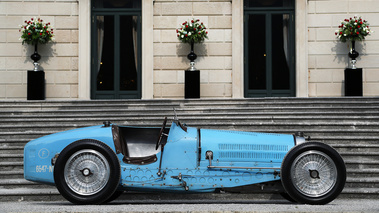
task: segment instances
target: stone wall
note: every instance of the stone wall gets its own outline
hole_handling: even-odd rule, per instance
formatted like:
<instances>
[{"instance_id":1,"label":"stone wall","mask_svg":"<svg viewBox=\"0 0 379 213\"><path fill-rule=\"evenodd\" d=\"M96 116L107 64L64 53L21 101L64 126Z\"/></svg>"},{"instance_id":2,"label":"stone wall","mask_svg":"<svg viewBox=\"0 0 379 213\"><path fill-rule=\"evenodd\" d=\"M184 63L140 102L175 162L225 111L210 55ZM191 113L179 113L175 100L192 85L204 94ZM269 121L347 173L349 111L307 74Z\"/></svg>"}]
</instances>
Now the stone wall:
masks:
<instances>
[{"instance_id":1,"label":"stone wall","mask_svg":"<svg viewBox=\"0 0 379 213\"><path fill-rule=\"evenodd\" d=\"M50 99L63 98L78 98L78 4L76 0L54 1L23 1L14 0L10 1L1 1L0 6L0 99L26 99L27 93L27 70L33 70L33 65L30 56L34 52L34 47L30 45L21 45L19 26L23 24L25 20L29 20L35 17L40 17L46 22L50 22L54 30L55 38L55 42L48 44L38 46L38 51L42 57L40 63L45 71L46 79L46 98Z\"/></svg>"},{"instance_id":2,"label":"stone wall","mask_svg":"<svg viewBox=\"0 0 379 213\"><path fill-rule=\"evenodd\" d=\"M150 89L152 95L147 98L184 98L184 70L189 67L189 62L186 57L190 49L189 44L180 43L176 36L175 29L179 27L181 23L193 17L198 18L207 25L210 38L203 43L195 45L195 51L198 55L195 67L201 70L201 98L229 98L233 96L232 86L233 74L243 72L243 62L236 60L236 64L241 63L237 70L232 71L232 52L241 52L241 46L232 45L232 16L233 4L243 0L179 0L155 0L152 11L144 15L153 19L153 41L143 45L153 45L150 53L153 59L153 66L142 72L153 73L145 85ZM55 33L55 42L39 46L39 52L42 56L41 64L46 74L46 99L77 99L80 84L81 91L90 90L88 81L89 74L79 80L79 31L88 36L81 41L89 41L88 27L79 29L79 0L6 0L0 2L0 99L26 99L27 70L34 68L30 57L33 51L33 46L21 45L19 27L24 21L34 17L40 17L46 21L51 22ZM303 88L301 96L320 97L339 97L344 96L344 69L350 65L347 55L349 48L349 43L339 42L334 33L341 21L357 14L369 21L371 27L375 32L363 42L356 42L357 50L360 54L358 59L357 66L363 68L363 88L364 96L379 96L379 17L379 1L367 0L296 0L298 5L302 3L307 8L298 10L296 14L303 13L305 17L304 28L308 30L308 42L297 39L297 49L308 49L302 53L298 50L296 54L308 54L308 62L297 58L296 64L305 63L297 72L298 77L297 88ZM85 12L81 17L90 17L90 8L83 3L82 7ZM85 69L81 68L81 73L89 73L89 64ZM233 88L243 88L239 81ZM83 58L88 57L86 53L82 58L82 64L87 62ZM89 45L85 51L90 53ZM81 95L86 99L90 97Z\"/></svg>"},{"instance_id":3,"label":"stone wall","mask_svg":"<svg viewBox=\"0 0 379 213\"><path fill-rule=\"evenodd\" d=\"M215 98L226 97L230 98L232 95L232 38L232 5L231 1L220 0L204 1L172 1L156 0L154 4L154 98L184 98L184 70L189 67L189 61L186 57L190 49L190 45L182 43L178 40L175 31L183 22L192 18L199 18L207 26L210 39L201 44L195 44L195 52L198 56L195 68L200 69L201 87L201 98Z\"/></svg>"},{"instance_id":4,"label":"stone wall","mask_svg":"<svg viewBox=\"0 0 379 213\"><path fill-rule=\"evenodd\" d=\"M343 43L338 40L334 34L340 24L340 21L355 15L361 16L370 23L370 27L375 31L371 36L367 36L365 41L361 42L356 42L356 50L361 54L357 60L357 67L363 68L363 96L379 96L379 16L377 8L379 8L379 1L363 0L309 0L308 5L308 29L309 35L308 37L309 61L308 65L309 69L309 97L337 97L344 96L344 69L349 66L349 59L347 55L350 49L350 42Z\"/></svg>"}]
</instances>

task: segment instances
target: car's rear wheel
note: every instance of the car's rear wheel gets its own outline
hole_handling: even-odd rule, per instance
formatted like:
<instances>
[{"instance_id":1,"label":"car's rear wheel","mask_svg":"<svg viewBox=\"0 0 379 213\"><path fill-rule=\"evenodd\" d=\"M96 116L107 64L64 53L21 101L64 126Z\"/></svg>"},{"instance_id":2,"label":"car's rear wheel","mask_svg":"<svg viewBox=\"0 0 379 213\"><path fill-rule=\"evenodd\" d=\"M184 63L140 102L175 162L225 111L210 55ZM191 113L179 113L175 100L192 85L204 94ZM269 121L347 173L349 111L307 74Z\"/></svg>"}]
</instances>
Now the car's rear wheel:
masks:
<instances>
[{"instance_id":1,"label":"car's rear wheel","mask_svg":"<svg viewBox=\"0 0 379 213\"><path fill-rule=\"evenodd\" d=\"M91 140L87 139L74 142L63 149L58 158L54 167L54 178L57 189L66 199L75 204L98 204L103 203L109 199L115 192L120 182L120 165L117 157L113 150L108 145L96 140Z\"/></svg>"},{"instance_id":2,"label":"car's rear wheel","mask_svg":"<svg viewBox=\"0 0 379 213\"><path fill-rule=\"evenodd\" d=\"M317 142L308 142L296 146L288 152L283 161L281 169L281 178L283 186L289 196L300 203L313 204L325 204L330 202L336 198L341 192L344 187L346 179L346 170L344 162L341 156L331 147L325 144Z\"/></svg>"}]
</instances>

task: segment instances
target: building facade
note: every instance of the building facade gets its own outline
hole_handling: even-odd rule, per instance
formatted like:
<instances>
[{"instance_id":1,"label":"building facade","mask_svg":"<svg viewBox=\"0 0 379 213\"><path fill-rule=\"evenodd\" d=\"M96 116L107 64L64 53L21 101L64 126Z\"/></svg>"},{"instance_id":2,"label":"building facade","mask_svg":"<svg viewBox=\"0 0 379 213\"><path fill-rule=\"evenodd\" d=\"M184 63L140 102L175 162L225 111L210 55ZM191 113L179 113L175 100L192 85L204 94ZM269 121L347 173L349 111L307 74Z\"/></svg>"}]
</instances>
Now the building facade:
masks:
<instances>
[{"instance_id":1,"label":"building facade","mask_svg":"<svg viewBox=\"0 0 379 213\"><path fill-rule=\"evenodd\" d=\"M35 47L21 44L19 26L32 17L40 17L54 28L55 42L37 46L42 58L40 62L46 77L46 99L126 99L130 98L145 99L184 99L184 70L189 67L189 61L186 57L190 50L190 46L180 42L177 38L176 30L185 21L193 18L200 19L207 27L209 39L193 48L197 54L196 68L200 70L201 98L239 98L262 97L344 97L344 69L350 65L348 55L351 44L340 42L336 37L335 33L341 20L358 15L367 20L374 32L363 41L357 42L356 48L360 55L357 61L357 66L363 69L363 96L379 96L379 12L379 1L364 0L168 0L32 0L6 0L0 2L0 99L27 99L27 70L34 68L30 57Z\"/></svg>"}]
</instances>

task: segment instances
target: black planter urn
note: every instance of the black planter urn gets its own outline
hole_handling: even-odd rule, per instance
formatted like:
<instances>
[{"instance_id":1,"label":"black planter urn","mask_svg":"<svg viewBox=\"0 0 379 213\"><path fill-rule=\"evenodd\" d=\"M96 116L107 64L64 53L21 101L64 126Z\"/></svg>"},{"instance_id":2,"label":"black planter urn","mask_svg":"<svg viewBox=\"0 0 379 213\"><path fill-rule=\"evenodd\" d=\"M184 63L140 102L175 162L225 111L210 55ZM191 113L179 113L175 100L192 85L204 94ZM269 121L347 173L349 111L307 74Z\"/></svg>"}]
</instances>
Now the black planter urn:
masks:
<instances>
[{"instance_id":1,"label":"black planter urn","mask_svg":"<svg viewBox=\"0 0 379 213\"><path fill-rule=\"evenodd\" d=\"M352 46L348 55L351 59L351 68L346 68L344 72L345 82L344 81L345 91L345 96L362 96L363 94L363 89L362 80L363 80L362 76L363 72L362 68L357 68L356 65L356 59L359 55L359 54L355 49L355 42L353 39L352 44Z\"/></svg>"},{"instance_id":2,"label":"black planter urn","mask_svg":"<svg viewBox=\"0 0 379 213\"><path fill-rule=\"evenodd\" d=\"M191 50L189 54L188 53L187 57L190 61L190 68L187 70L194 71L197 69L194 67L195 63L196 62L194 62L197 57L197 56L194 52L194 42L192 42L190 43L191 47Z\"/></svg>"},{"instance_id":3,"label":"black planter urn","mask_svg":"<svg viewBox=\"0 0 379 213\"><path fill-rule=\"evenodd\" d=\"M352 44L352 46L349 53L348 54L348 55L351 59L352 69L356 69L356 59L359 55L359 54L355 49L355 42L353 39Z\"/></svg>"}]
</instances>

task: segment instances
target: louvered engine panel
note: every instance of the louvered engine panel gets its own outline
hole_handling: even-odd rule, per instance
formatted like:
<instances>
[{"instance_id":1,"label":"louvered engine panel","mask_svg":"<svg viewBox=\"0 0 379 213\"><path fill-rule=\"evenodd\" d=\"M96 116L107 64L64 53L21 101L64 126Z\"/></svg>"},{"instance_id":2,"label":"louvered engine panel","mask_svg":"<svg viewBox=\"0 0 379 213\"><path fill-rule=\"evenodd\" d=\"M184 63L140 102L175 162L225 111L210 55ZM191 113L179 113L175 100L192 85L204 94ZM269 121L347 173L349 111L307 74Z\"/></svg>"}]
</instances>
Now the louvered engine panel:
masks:
<instances>
[{"instance_id":1,"label":"louvered engine panel","mask_svg":"<svg viewBox=\"0 0 379 213\"><path fill-rule=\"evenodd\" d=\"M246 159L257 161L264 161L279 160L283 159L287 152L289 148L285 145L273 145L251 144L219 144L219 149L218 158L222 161L228 160L239 161L243 159L243 161L248 160Z\"/></svg>"}]
</instances>

